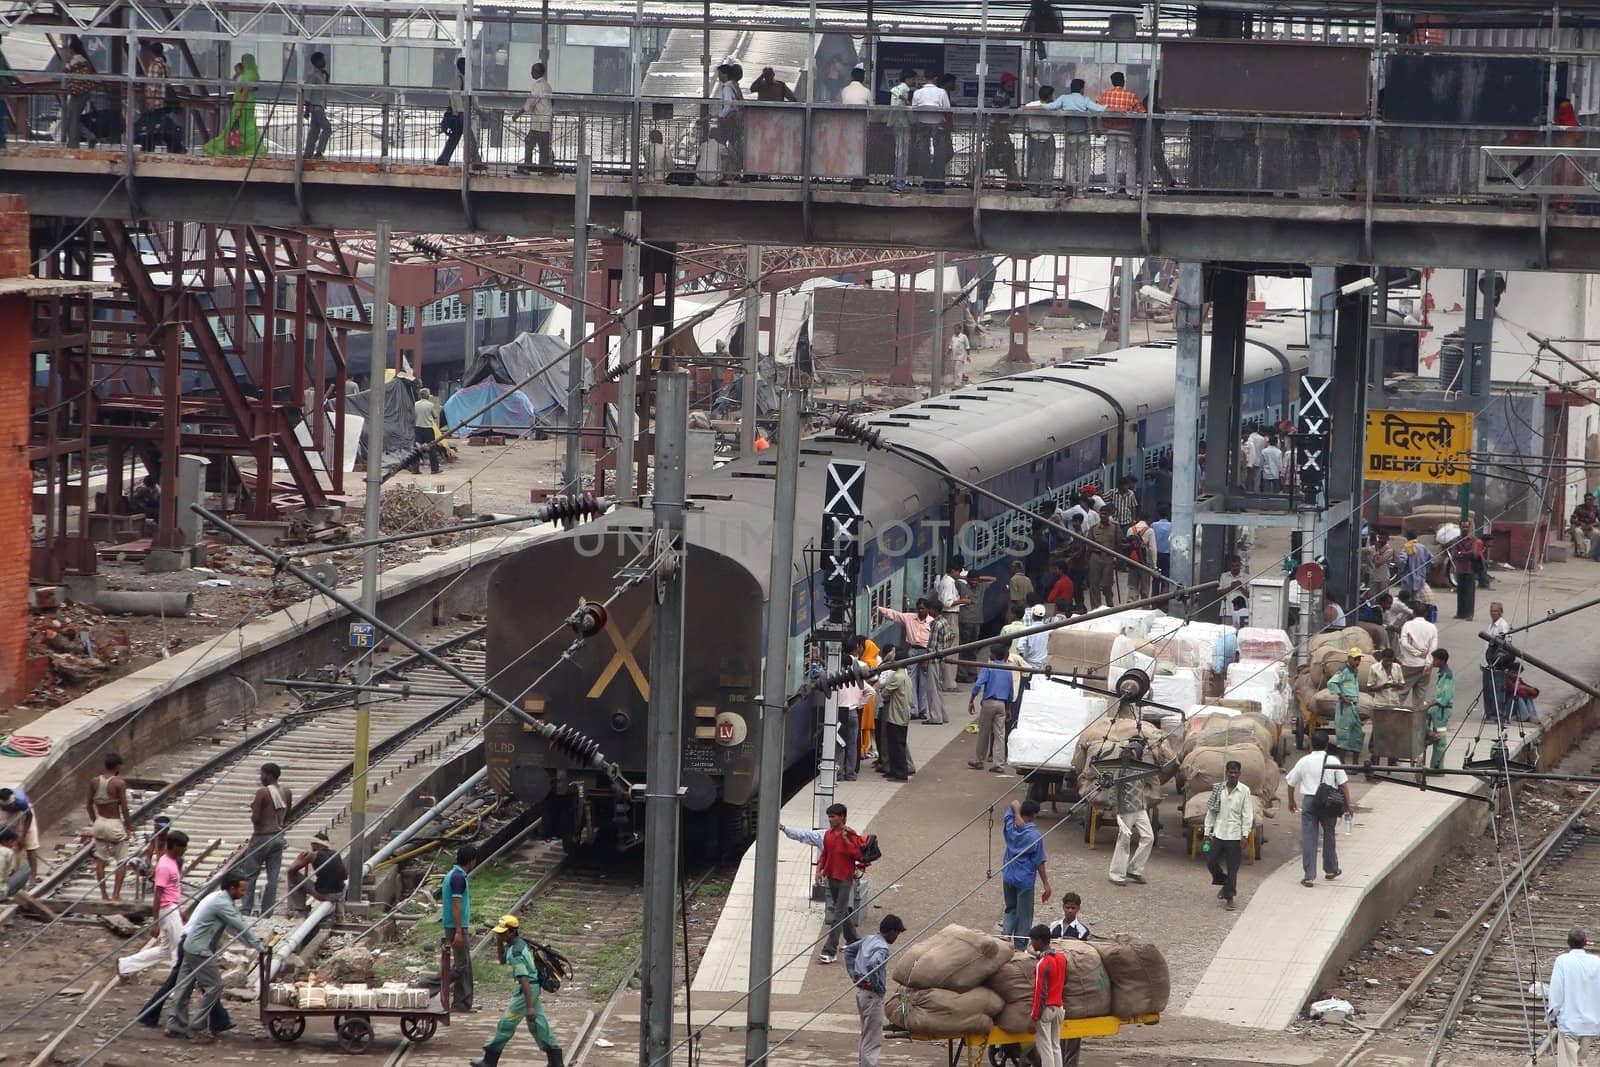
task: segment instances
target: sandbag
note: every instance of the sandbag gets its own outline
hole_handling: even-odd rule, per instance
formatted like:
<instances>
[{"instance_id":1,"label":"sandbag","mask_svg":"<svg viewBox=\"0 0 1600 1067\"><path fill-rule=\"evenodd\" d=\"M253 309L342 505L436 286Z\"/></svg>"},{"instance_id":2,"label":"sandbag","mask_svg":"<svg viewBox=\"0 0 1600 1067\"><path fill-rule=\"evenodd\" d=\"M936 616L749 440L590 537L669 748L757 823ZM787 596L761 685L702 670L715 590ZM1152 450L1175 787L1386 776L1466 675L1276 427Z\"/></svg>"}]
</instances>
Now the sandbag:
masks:
<instances>
[{"instance_id":1,"label":"sandbag","mask_svg":"<svg viewBox=\"0 0 1600 1067\"><path fill-rule=\"evenodd\" d=\"M939 1037L954 1037L967 1034L988 1033L1004 1005L999 995L987 987L979 986L962 993L942 988L904 989L892 994L885 1003L885 1025L907 1030L915 1034Z\"/></svg>"},{"instance_id":2,"label":"sandbag","mask_svg":"<svg viewBox=\"0 0 1600 1067\"><path fill-rule=\"evenodd\" d=\"M1193 750L1182 760L1180 773L1183 779L1185 792L1190 795L1208 795L1213 786L1225 780L1226 762L1237 760L1241 765L1240 780L1252 793L1263 807L1280 793L1283 775L1279 767L1254 744L1242 744L1221 748L1201 747Z\"/></svg>"},{"instance_id":3,"label":"sandbag","mask_svg":"<svg viewBox=\"0 0 1600 1067\"><path fill-rule=\"evenodd\" d=\"M1321 650L1328 648L1337 648L1347 654L1349 647L1360 647L1364 653L1370 654L1374 649L1372 638L1365 630L1358 626L1348 626L1342 630L1320 633L1312 636L1308 648L1314 659Z\"/></svg>"},{"instance_id":4,"label":"sandbag","mask_svg":"<svg viewBox=\"0 0 1600 1067\"><path fill-rule=\"evenodd\" d=\"M1198 748L1223 748L1241 744L1254 744L1264 756L1270 757L1275 739L1275 730L1269 722L1259 715L1243 711L1238 715L1230 717L1218 714L1193 715L1186 724L1179 746L1180 760Z\"/></svg>"},{"instance_id":5,"label":"sandbag","mask_svg":"<svg viewBox=\"0 0 1600 1067\"><path fill-rule=\"evenodd\" d=\"M1390 635L1386 628L1380 624L1371 622L1359 621L1354 624L1364 631L1372 639L1374 651L1380 651L1390 645Z\"/></svg>"},{"instance_id":6,"label":"sandbag","mask_svg":"<svg viewBox=\"0 0 1600 1067\"><path fill-rule=\"evenodd\" d=\"M1082 732L1073 761L1073 768L1081 778L1091 760L1116 758L1122 754L1127 742L1137 735L1145 740L1144 762L1160 764L1173 754L1162 747L1167 744L1165 736L1159 728L1140 719L1127 716L1113 717L1108 713L1091 722Z\"/></svg>"},{"instance_id":7,"label":"sandbag","mask_svg":"<svg viewBox=\"0 0 1600 1067\"><path fill-rule=\"evenodd\" d=\"M1047 653L1048 665L1055 671L1105 679L1113 647L1122 632L1096 632L1077 626L1070 626L1051 631L1048 636Z\"/></svg>"},{"instance_id":8,"label":"sandbag","mask_svg":"<svg viewBox=\"0 0 1600 1067\"><path fill-rule=\"evenodd\" d=\"M922 990L932 989L965 992L983 985L1012 955L1013 950L1010 941L952 924L926 939L923 949L903 971L897 966L890 971L893 978L910 988Z\"/></svg>"},{"instance_id":9,"label":"sandbag","mask_svg":"<svg viewBox=\"0 0 1600 1067\"><path fill-rule=\"evenodd\" d=\"M1328 688L1322 688L1315 694L1314 703L1319 720L1331 728L1339 700ZM1359 718L1364 722L1370 722L1376 702L1374 695L1368 692L1358 692L1357 709Z\"/></svg>"},{"instance_id":10,"label":"sandbag","mask_svg":"<svg viewBox=\"0 0 1600 1067\"><path fill-rule=\"evenodd\" d=\"M1029 1000L1005 1003L993 1019L995 1027L1008 1033L1021 1034L1033 1033L1035 1029L1032 1015L1031 992Z\"/></svg>"},{"instance_id":11,"label":"sandbag","mask_svg":"<svg viewBox=\"0 0 1600 1067\"><path fill-rule=\"evenodd\" d=\"M1165 1009L1170 997L1170 977L1166 961L1158 949L1149 943L1136 941L1123 935L1118 935L1113 939L1087 942L1098 950L1109 978L1111 989L1111 1013L1119 1018L1128 1019L1147 1014L1158 1014Z\"/></svg>"},{"instance_id":12,"label":"sandbag","mask_svg":"<svg viewBox=\"0 0 1600 1067\"><path fill-rule=\"evenodd\" d=\"M1031 1012L1038 958L1025 951L1016 951L987 982L986 986L1001 998L1004 1007L996 1014L995 1025L1000 1029L1015 1033L1030 1032L1033 1028Z\"/></svg>"},{"instance_id":13,"label":"sandbag","mask_svg":"<svg viewBox=\"0 0 1600 1067\"><path fill-rule=\"evenodd\" d=\"M1203 828L1211 793L1189 795L1183 802L1183 820L1185 825L1198 825ZM1262 810L1263 805L1258 804L1252 827L1258 831L1265 825L1262 814L1271 814Z\"/></svg>"},{"instance_id":14,"label":"sandbag","mask_svg":"<svg viewBox=\"0 0 1600 1067\"><path fill-rule=\"evenodd\" d=\"M902 985L908 985L913 968L932 942L932 937L919 940L903 948L893 948L889 969L889 976L896 982Z\"/></svg>"},{"instance_id":15,"label":"sandbag","mask_svg":"<svg viewBox=\"0 0 1600 1067\"><path fill-rule=\"evenodd\" d=\"M1090 942L1073 939L1055 941L1053 946L1066 955L1068 964L1065 988L1065 1014L1070 1020L1110 1015L1112 998L1110 980L1099 953Z\"/></svg>"}]
</instances>

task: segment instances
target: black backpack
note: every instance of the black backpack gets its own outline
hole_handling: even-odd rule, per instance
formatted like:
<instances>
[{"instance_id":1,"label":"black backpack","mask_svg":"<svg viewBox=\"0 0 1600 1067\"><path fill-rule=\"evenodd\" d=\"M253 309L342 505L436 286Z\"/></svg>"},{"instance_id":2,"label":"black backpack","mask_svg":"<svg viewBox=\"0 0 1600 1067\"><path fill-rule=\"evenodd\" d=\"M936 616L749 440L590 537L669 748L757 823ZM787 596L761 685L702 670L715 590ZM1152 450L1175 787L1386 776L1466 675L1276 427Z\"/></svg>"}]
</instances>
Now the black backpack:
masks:
<instances>
[{"instance_id":1,"label":"black backpack","mask_svg":"<svg viewBox=\"0 0 1600 1067\"><path fill-rule=\"evenodd\" d=\"M572 968L569 960L562 954L550 947L538 942L529 941L534 958L538 985L546 992L554 993L561 989L564 980L572 975Z\"/></svg>"},{"instance_id":2,"label":"black backpack","mask_svg":"<svg viewBox=\"0 0 1600 1067\"><path fill-rule=\"evenodd\" d=\"M883 858L877 835L873 834L864 835L861 848L860 863L869 864L877 861Z\"/></svg>"}]
</instances>

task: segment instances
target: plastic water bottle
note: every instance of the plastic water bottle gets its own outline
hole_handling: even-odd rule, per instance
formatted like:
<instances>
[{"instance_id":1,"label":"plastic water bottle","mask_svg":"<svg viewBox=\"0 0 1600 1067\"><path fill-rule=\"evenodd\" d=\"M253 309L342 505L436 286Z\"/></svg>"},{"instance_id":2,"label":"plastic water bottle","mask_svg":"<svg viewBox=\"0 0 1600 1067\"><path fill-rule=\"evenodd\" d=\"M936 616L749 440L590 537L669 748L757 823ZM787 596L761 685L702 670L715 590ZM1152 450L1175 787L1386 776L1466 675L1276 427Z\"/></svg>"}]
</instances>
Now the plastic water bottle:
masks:
<instances>
[{"instance_id":1,"label":"plastic water bottle","mask_svg":"<svg viewBox=\"0 0 1600 1067\"><path fill-rule=\"evenodd\" d=\"M1211 846L1211 838L1206 836L1201 845L1201 851L1203 855L1209 853Z\"/></svg>"},{"instance_id":2,"label":"plastic water bottle","mask_svg":"<svg viewBox=\"0 0 1600 1067\"><path fill-rule=\"evenodd\" d=\"M1343 816L1343 821L1344 831L1346 835L1353 833L1353 813L1347 811Z\"/></svg>"}]
</instances>

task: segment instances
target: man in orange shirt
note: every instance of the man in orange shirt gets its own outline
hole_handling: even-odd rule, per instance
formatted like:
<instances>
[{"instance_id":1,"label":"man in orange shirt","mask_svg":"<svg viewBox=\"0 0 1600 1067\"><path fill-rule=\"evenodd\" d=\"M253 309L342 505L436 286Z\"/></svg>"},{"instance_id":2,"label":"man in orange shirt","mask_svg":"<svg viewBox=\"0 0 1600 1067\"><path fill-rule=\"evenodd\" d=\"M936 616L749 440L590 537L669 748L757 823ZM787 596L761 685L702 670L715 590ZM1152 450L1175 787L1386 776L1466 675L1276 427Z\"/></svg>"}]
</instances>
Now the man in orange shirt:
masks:
<instances>
[{"instance_id":1,"label":"man in orange shirt","mask_svg":"<svg viewBox=\"0 0 1600 1067\"><path fill-rule=\"evenodd\" d=\"M1107 196L1119 192L1133 192L1137 187L1138 178L1133 145L1133 123L1125 119L1107 119L1102 121L1106 137L1106 172ZM1097 102L1105 107L1108 113L1146 114L1146 109L1136 94L1126 88L1124 72L1118 71L1110 75L1112 87L1101 94Z\"/></svg>"}]
</instances>

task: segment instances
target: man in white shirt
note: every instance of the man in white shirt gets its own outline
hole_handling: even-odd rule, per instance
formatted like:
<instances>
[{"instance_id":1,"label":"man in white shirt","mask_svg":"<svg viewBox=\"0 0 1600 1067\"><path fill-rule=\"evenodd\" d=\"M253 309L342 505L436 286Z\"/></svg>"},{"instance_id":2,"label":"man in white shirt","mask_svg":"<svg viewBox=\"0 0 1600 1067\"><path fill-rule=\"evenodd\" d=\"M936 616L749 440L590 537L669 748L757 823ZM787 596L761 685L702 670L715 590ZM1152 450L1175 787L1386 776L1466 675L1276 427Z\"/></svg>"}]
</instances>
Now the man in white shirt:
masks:
<instances>
[{"instance_id":1,"label":"man in white shirt","mask_svg":"<svg viewBox=\"0 0 1600 1067\"><path fill-rule=\"evenodd\" d=\"M1583 929L1573 928L1567 938L1569 951L1557 957L1553 965L1548 990L1547 1015L1552 1027L1557 1031L1556 1052L1558 1067L1581 1067L1600 1032L1600 959L1586 951L1587 937Z\"/></svg>"},{"instance_id":2,"label":"man in white shirt","mask_svg":"<svg viewBox=\"0 0 1600 1067\"><path fill-rule=\"evenodd\" d=\"M1212 884L1219 886L1218 896L1228 911L1234 911L1237 890L1237 875L1242 859L1242 848L1253 829L1254 814L1252 793L1240 782L1241 762L1229 760L1225 766L1225 781L1214 786L1205 817L1204 829L1209 845L1208 869L1212 877Z\"/></svg>"},{"instance_id":3,"label":"man in white shirt","mask_svg":"<svg viewBox=\"0 0 1600 1067\"><path fill-rule=\"evenodd\" d=\"M1366 687L1372 692L1376 703L1386 706L1398 706L1404 704L1407 688L1403 670L1396 661L1394 649L1384 648L1377 656L1369 668Z\"/></svg>"},{"instance_id":4,"label":"man in white shirt","mask_svg":"<svg viewBox=\"0 0 1600 1067\"><path fill-rule=\"evenodd\" d=\"M1405 703L1415 708L1424 708L1429 697L1430 670L1432 653L1438 646L1438 631L1436 626L1420 614L1403 623L1400 629L1397 652L1398 659L1405 676Z\"/></svg>"},{"instance_id":5,"label":"man in white shirt","mask_svg":"<svg viewBox=\"0 0 1600 1067\"><path fill-rule=\"evenodd\" d=\"M918 79L917 71L910 69L902 70L900 79L890 89L890 125L893 131L895 163L894 174L890 187L893 191L902 192L906 189L910 150L910 110Z\"/></svg>"},{"instance_id":6,"label":"man in white shirt","mask_svg":"<svg viewBox=\"0 0 1600 1067\"><path fill-rule=\"evenodd\" d=\"M517 168L518 172L526 173L534 170L534 154L538 154L538 170L554 170L551 143L553 123L553 94L546 76L546 69L544 63L534 63L531 69L532 83L521 111L529 117L529 125L524 147L525 151L523 163Z\"/></svg>"},{"instance_id":7,"label":"man in white shirt","mask_svg":"<svg viewBox=\"0 0 1600 1067\"><path fill-rule=\"evenodd\" d=\"M949 346L951 385L951 389L959 389L965 381L965 368L971 344L964 329L957 329L952 335Z\"/></svg>"},{"instance_id":8,"label":"man in white shirt","mask_svg":"<svg viewBox=\"0 0 1600 1067\"><path fill-rule=\"evenodd\" d=\"M1274 435L1261 450L1261 466L1262 492L1270 494L1278 494L1282 492L1282 479L1285 456Z\"/></svg>"},{"instance_id":9,"label":"man in white shirt","mask_svg":"<svg viewBox=\"0 0 1600 1067\"><path fill-rule=\"evenodd\" d=\"M1242 570L1242 562L1238 556L1230 556L1227 561L1227 568L1219 578L1218 592L1221 603L1223 620L1230 620L1235 628L1243 627L1249 615L1248 592Z\"/></svg>"},{"instance_id":10,"label":"man in white shirt","mask_svg":"<svg viewBox=\"0 0 1600 1067\"><path fill-rule=\"evenodd\" d=\"M861 713L871 694L868 685L851 684L842 687L837 691L838 733L842 749L838 763L838 778L842 781L855 781L858 775L860 760L860 743ZM853 635L846 640L842 666L849 667L859 662L865 642L861 635Z\"/></svg>"},{"instance_id":11,"label":"man in white shirt","mask_svg":"<svg viewBox=\"0 0 1600 1067\"><path fill-rule=\"evenodd\" d=\"M1056 146L1055 138L1062 125L1052 117L1042 113L1054 102L1054 88L1046 84L1038 87L1038 100L1023 106L1024 110L1032 112L1024 121L1026 133L1026 175L1033 194L1041 196L1048 195L1054 183Z\"/></svg>"},{"instance_id":12,"label":"man in white shirt","mask_svg":"<svg viewBox=\"0 0 1600 1067\"><path fill-rule=\"evenodd\" d=\"M965 563L961 556L952 556L946 570L935 582L935 595L952 644L959 640L960 626L960 608L970 602L970 598L960 595L956 580L965 574ZM956 667L955 656L939 661L940 686L945 692L954 692L956 688Z\"/></svg>"},{"instance_id":13,"label":"man in white shirt","mask_svg":"<svg viewBox=\"0 0 1600 1067\"><path fill-rule=\"evenodd\" d=\"M852 70L852 81L840 91L839 102L844 105L870 107L873 103L872 91L864 84L866 75L864 68L857 67Z\"/></svg>"},{"instance_id":14,"label":"man in white shirt","mask_svg":"<svg viewBox=\"0 0 1600 1067\"><path fill-rule=\"evenodd\" d=\"M1348 777L1339 759L1330 753L1328 735L1319 729L1312 735L1313 750L1298 761L1285 778L1290 813L1301 811L1301 844L1303 871L1302 886L1315 887L1319 834L1321 838L1325 877L1332 881L1342 873L1338 865L1336 846L1336 816L1314 810L1313 800L1321 784L1325 782L1343 793L1346 813L1354 809L1348 788Z\"/></svg>"},{"instance_id":15,"label":"man in white shirt","mask_svg":"<svg viewBox=\"0 0 1600 1067\"><path fill-rule=\"evenodd\" d=\"M1256 428L1252 428L1245 434L1242 452L1244 472L1244 490L1248 492L1259 492L1261 488L1262 451L1265 444L1265 439Z\"/></svg>"},{"instance_id":16,"label":"man in white shirt","mask_svg":"<svg viewBox=\"0 0 1600 1067\"><path fill-rule=\"evenodd\" d=\"M925 192L940 193L944 192L944 173L952 154L952 138L953 112L948 90L956 85L954 75L942 74L936 81L922 86L912 95L913 125L913 155L924 178Z\"/></svg>"}]
</instances>

